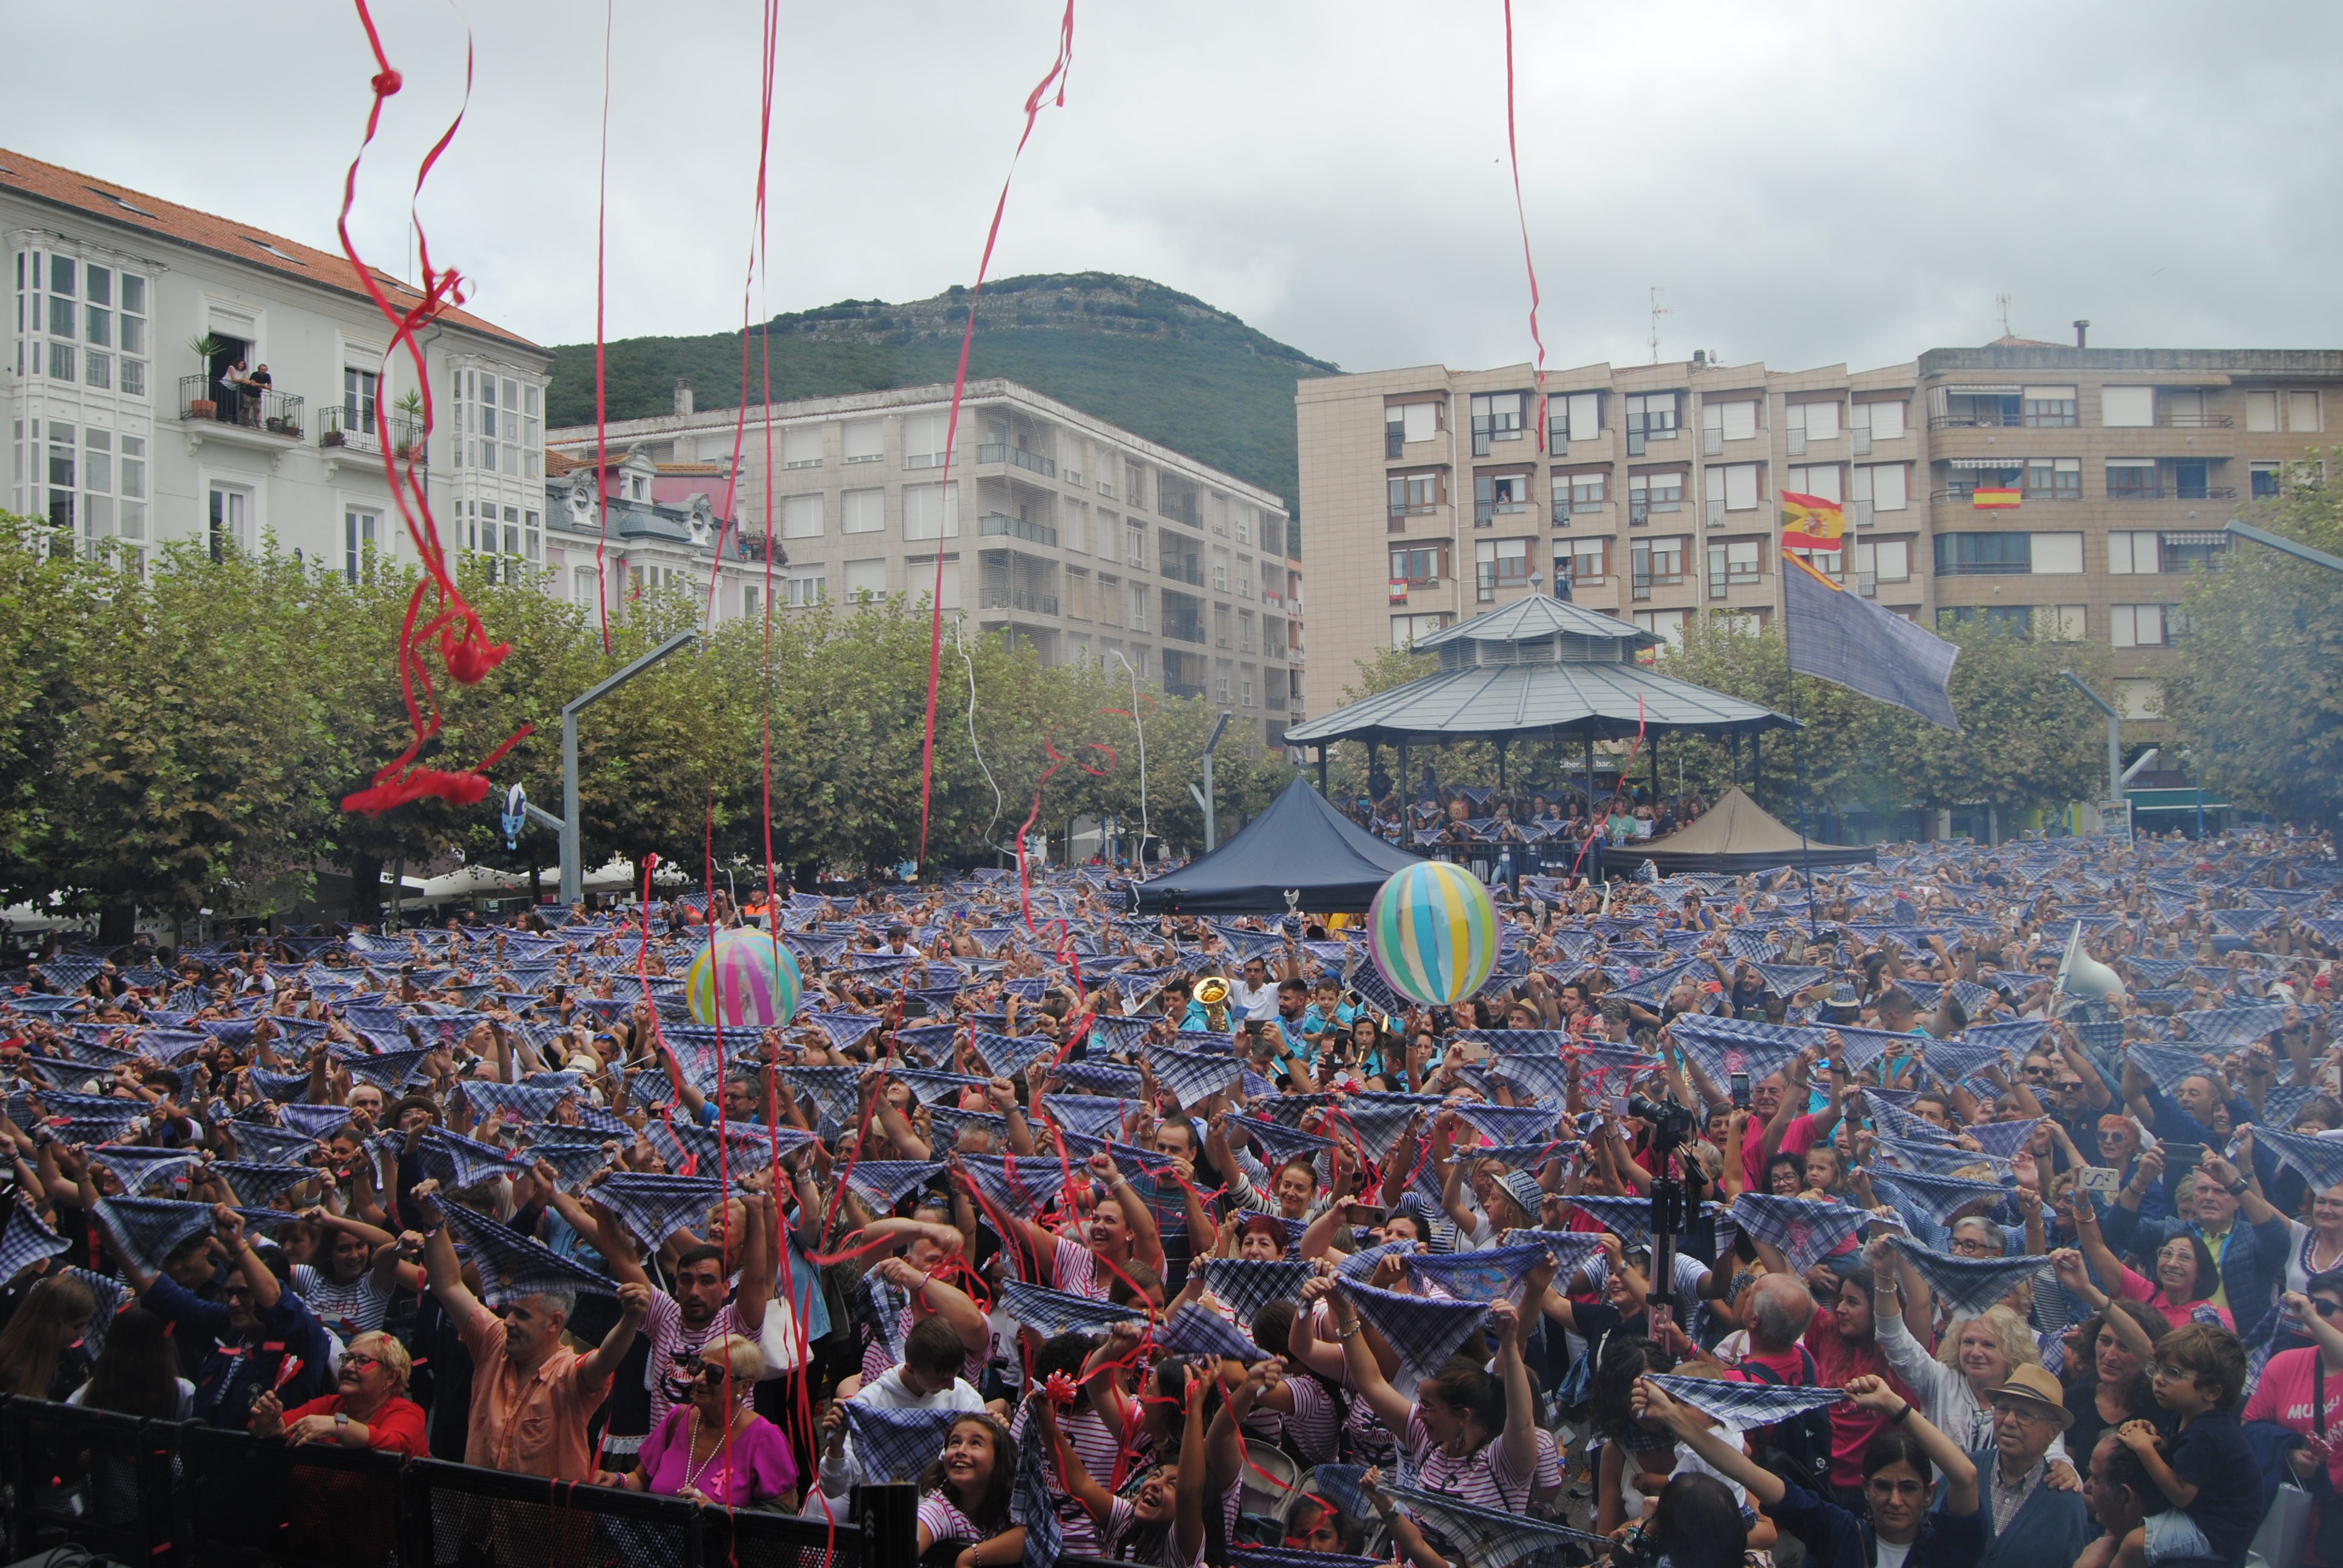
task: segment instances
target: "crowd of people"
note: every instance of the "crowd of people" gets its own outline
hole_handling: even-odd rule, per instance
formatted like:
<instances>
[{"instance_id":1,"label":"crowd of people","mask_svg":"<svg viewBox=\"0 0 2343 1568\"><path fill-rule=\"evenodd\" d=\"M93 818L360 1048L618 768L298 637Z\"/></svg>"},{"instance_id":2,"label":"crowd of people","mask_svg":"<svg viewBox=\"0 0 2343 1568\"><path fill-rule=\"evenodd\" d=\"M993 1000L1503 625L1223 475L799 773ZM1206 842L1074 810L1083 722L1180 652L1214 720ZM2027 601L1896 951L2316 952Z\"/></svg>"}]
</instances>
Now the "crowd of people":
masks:
<instances>
[{"instance_id":1,"label":"crowd of people","mask_svg":"<svg viewBox=\"0 0 2343 1568\"><path fill-rule=\"evenodd\" d=\"M2242 1563L2258 1534L2343 1568L2343 1148L2333 991L2343 946L2343 870L2326 838L2283 831L2177 840L1906 844L1807 888L1793 872L1601 882L1528 869L1501 890L1502 952L1476 997L1425 1009L1387 989L1355 919L1141 920L1094 874L999 875L844 897L705 897L403 932L316 928L184 950L52 945L0 989L0 1056L13 1188L0 1201L0 1394L243 1430L265 1443L337 1444L844 1523L859 1483L915 1483L921 1552L968 1568L1084 1555L1159 1564L1587 1562L2054 1568ZM769 922L804 976L799 1011L773 1028L692 1022L683 977L713 929ZM387 1533L358 1508L314 1518L357 1560L381 1561ZM2061 967L2087 959L2124 983L2080 987Z\"/></svg>"},{"instance_id":2,"label":"crowd of people","mask_svg":"<svg viewBox=\"0 0 2343 1568\"><path fill-rule=\"evenodd\" d=\"M1616 857L1638 842L1666 837L1705 815L1709 803L1696 792L1662 794L1627 789L1623 779L1618 799L1607 802L1598 794L1591 805L1583 789L1566 783L1551 789L1510 790L1467 785L1440 786L1428 769L1412 799L1403 799L1382 777L1383 795L1361 795L1343 810L1358 826L1394 845L1469 865L1483 881L1518 894L1522 877L1598 879L1604 875L1606 849Z\"/></svg>"}]
</instances>

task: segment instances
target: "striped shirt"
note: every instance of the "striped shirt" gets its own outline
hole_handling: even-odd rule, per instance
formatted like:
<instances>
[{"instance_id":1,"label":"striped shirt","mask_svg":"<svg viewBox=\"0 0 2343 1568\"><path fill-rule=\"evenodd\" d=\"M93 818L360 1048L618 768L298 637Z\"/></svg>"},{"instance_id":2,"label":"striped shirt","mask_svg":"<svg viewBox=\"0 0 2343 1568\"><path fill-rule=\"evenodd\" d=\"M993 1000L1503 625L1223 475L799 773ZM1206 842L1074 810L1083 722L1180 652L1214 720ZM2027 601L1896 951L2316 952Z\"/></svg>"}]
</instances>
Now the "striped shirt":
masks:
<instances>
[{"instance_id":1,"label":"striped shirt","mask_svg":"<svg viewBox=\"0 0 2343 1568\"><path fill-rule=\"evenodd\" d=\"M1529 1473L1517 1473L1507 1465L1503 1437L1493 1438L1472 1452L1461 1456L1449 1454L1444 1445L1434 1440L1423 1422L1420 1404L1411 1409L1403 1443L1420 1479L1417 1483L1424 1491L1449 1494L1478 1506L1508 1513L1523 1512L1537 1479L1534 1461Z\"/></svg>"},{"instance_id":2,"label":"striped shirt","mask_svg":"<svg viewBox=\"0 0 2343 1568\"><path fill-rule=\"evenodd\" d=\"M380 1330L390 1301L390 1292L377 1284L371 1267L348 1284L336 1284L312 1265L296 1264L291 1270L293 1289L327 1329L346 1344L360 1334Z\"/></svg>"},{"instance_id":3,"label":"striped shirt","mask_svg":"<svg viewBox=\"0 0 2343 1568\"><path fill-rule=\"evenodd\" d=\"M1112 1486L1121 1443L1097 1412L1084 1409L1060 1417L1060 1430L1090 1476L1101 1487ZM1062 1525L1062 1553L1074 1555L1098 1555L1101 1541L1088 1510L1071 1497L1059 1469L1054 1452L1046 1456L1046 1480ZM1021 1404L1011 1423L1011 1435L1021 1444L1025 1440L1030 1405Z\"/></svg>"}]
</instances>

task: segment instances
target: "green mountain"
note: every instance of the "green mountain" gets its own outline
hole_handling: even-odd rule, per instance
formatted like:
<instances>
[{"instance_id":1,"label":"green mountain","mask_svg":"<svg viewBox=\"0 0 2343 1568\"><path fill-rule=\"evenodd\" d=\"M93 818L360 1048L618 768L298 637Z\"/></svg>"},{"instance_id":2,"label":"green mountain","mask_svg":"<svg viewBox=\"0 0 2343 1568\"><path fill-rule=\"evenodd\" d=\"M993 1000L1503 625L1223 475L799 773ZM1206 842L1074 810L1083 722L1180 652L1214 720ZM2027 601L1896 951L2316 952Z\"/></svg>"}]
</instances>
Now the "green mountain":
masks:
<instances>
[{"instance_id":1,"label":"green mountain","mask_svg":"<svg viewBox=\"0 0 2343 1568\"><path fill-rule=\"evenodd\" d=\"M1272 491L1294 507L1298 489L1293 388L1297 378L1336 373L1338 367L1270 338L1223 311L1142 278L1088 273L1011 277L987 285L980 298L970 375L1006 377ZM779 316L750 334L750 401L761 400L769 354L771 397L782 400L951 381L967 318L968 291L959 286L936 297L905 304L850 300L803 313ZM614 420L667 413L678 378L691 382L698 408L738 407L741 384L741 334L728 332L701 337L642 337L607 344L608 416ZM548 410L554 425L590 424L594 417L594 347L588 343L557 347Z\"/></svg>"}]
</instances>

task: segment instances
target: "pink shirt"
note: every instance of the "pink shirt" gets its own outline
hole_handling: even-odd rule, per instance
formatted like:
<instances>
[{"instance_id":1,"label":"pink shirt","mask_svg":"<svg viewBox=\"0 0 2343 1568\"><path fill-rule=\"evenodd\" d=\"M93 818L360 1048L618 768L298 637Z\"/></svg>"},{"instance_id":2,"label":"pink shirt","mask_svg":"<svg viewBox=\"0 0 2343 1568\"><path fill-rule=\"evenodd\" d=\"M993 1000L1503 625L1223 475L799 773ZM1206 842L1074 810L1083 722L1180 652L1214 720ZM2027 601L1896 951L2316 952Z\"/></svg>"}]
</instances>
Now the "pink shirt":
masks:
<instances>
[{"instance_id":1,"label":"pink shirt","mask_svg":"<svg viewBox=\"0 0 2343 1568\"><path fill-rule=\"evenodd\" d=\"M705 1466L693 1466L690 1455L693 1407L686 1403L673 1407L641 1444L639 1463L650 1493L679 1496L689 1485L722 1506L741 1507L795 1490L799 1476L788 1439L775 1424L759 1418L706 1457Z\"/></svg>"},{"instance_id":2,"label":"pink shirt","mask_svg":"<svg viewBox=\"0 0 2343 1568\"><path fill-rule=\"evenodd\" d=\"M2272 1421L2295 1432L2315 1433L2322 1424L2313 1412L2318 1348L2308 1347L2281 1352L2269 1359L2254 1391L2240 1412L2240 1421ZM2343 1435L2343 1374L2330 1371L2325 1379L2324 1425L2328 1433ZM2328 1459L2330 1480L2338 1490L2343 1490L2343 1442L2338 1442Z\"/></svg>"},{"instance_id":3,"label":"pink shirt","mask_svg":"<svg viewBox=\"0 0 2343 1568\"><path fill-rule=\"evenodd\" d=\"M1755 1141L1745 1141L1743 1153L1745 1187L1750 1191L1762 1193L1770 1191L1765 1184L1765 1169L1775 1154L1792 1153L1803 1156L1812 1149L1819 1139L1815 1118L1808 1114L1799 1114L1787 1124L1778 1148L1769 1156L1764 1150L1762 1123L1754 1130L1759 1134Z\"/></svg>"},{"instance_id":4,"label":"pink shirt","mask_svg":"<svg viewBox=\"0 0 2343 1568\"><path fill-rule=\"evenodd\" d=\"M2166 1302L2159 1287L2151 1281L2126 1267L2117 1292L2118 1299L2139 1302L2164 1316L2170 1325L2177 1328L2195 1322L2217 1320L2218 1325L2234 1332L2234 1322L2227 1309L2215 1306L2208 1298L2187 1303L2177 1305ZM2200 1320L2199 1313L2214 1314L2213 1318Z\"/></svg>"}]
</instances>

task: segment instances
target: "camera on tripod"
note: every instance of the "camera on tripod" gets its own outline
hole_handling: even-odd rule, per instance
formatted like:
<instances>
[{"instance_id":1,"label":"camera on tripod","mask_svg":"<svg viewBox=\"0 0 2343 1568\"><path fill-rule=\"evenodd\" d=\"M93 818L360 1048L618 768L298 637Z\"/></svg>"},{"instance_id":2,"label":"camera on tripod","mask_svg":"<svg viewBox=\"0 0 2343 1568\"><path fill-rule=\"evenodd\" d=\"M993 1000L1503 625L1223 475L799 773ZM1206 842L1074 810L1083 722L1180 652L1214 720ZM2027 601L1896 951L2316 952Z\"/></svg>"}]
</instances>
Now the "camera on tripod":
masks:
<instances>
[{"instance_id":1,"label":"camera on tripod","mask_svg":"<svg viewBox=\"0 0 2343 1568\"><path fill-rule=\"evenodd\" d=\"M1696 1123L1693 1111L1671 1101L1657 1101L1638 1093L1628 1098L1627 1112L1651 1128L1654 1148L1664 1153L1691 1139L1694 1134Z\"/></svg>"}]
</instances>

